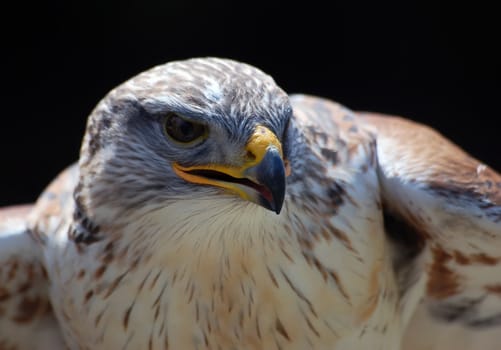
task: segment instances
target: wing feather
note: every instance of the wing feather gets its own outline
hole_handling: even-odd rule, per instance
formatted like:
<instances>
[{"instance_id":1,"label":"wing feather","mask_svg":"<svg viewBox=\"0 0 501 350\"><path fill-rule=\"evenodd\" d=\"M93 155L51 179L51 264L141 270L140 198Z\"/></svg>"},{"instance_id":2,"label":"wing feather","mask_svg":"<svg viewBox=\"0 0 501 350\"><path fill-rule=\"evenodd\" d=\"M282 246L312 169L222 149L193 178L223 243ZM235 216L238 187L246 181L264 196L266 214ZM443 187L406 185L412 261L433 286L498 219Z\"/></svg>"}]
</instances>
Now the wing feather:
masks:
<instances>
[{"instance_id":1,"label":"wing feather","mask_svg":"<svg viewBox=\"0 0 501 350\"><path fill-rule=\"evenodd\" d=\"M501 247L501 176L487 165L469 155L437 132L428 127L400 118L377 115L361 114L362 120L372 127L377 136L379 174L385 211L407 224L418 239L409 241L416 246L419 241L421 259L411 259L403 263L414 264L413 269L424 279L421 303L409 327L409 334L406 340L409 349L455 349L458 343L465 349L474 349L475 344L483 344L482 350L501 343ZM436 335L437 345L431 346L429 339L433 339L432 333Z\"/></svg>"},{"instance_id":2,"label":"wing feather","mask_svg":"<svg viewBox=\"0 0 501 350\"><path fill-rule=\"evenodd\" d=\"M48 296L47 274L41 263L41 250L39 245L32 237L27 227L27 218L33 207L28 205L0 209L0 349L55 349L62 348L61 338L57 324L52 314Z\"/></svg>"}]
</instances>

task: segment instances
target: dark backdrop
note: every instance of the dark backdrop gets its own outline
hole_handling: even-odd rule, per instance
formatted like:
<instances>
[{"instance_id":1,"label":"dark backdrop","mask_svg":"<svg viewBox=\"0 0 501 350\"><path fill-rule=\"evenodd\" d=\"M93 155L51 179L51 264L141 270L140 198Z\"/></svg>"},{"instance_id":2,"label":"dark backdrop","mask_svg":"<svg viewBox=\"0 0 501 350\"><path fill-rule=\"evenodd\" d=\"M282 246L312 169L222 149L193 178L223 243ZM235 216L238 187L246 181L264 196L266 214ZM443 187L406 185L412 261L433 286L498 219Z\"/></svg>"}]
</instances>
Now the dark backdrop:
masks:
<instances>
[{"instance_id":1,"label":"dark backdrop","mask_svg":"<svg viewBox=\"0 0 501 350\"><path fill-rule=\"evenodd\" d=\"M0 205L32 201L57 172L76 159L87 115L102 96L111 88L143 70L170 60L199 56L224 56L248 62L270 73L286 91L315 94L331 98L357 110L367 110L402 115L431 125L480 159L501 171L500 144L500 56L497 49L501 41L497 11L475 2L474 6L439 2L413 4L403 1L395 3L344 1L323 6L305 0L295 5L290 2L222 1L199 1L187 0L118 2L104 1L84 1L79 5L50 3L36 5L20 2L7 15L13 23L3 21L2 68L2 123L0 127Z\"/></svg>"}]
</instances>

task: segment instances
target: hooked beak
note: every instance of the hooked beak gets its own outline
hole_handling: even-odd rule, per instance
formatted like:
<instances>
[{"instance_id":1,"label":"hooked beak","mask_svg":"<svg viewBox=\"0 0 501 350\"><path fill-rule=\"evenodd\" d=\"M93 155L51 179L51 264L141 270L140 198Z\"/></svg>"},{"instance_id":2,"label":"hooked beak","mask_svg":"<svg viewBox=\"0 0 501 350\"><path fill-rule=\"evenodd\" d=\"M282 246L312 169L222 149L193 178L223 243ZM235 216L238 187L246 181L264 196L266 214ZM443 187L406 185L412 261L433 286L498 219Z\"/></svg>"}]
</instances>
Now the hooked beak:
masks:
<instances>
[{"instance_id":1,"label":"hooked beak","mask_svg":"<svg viewBox=\"0 0 501 350\"><path fill-rule=\"evenodd\" d=\"M244 158L241 166L232 166L212 164L184 167L177 163L173 163L173 169L177 175L189 182L220 187L237 194L242 198L255 203L279 215L283 204L285 193L287 169L284 163L281 145L274 133L264 126L257 126L246 146L247 153Z\"/></svg>"}]
</instances>

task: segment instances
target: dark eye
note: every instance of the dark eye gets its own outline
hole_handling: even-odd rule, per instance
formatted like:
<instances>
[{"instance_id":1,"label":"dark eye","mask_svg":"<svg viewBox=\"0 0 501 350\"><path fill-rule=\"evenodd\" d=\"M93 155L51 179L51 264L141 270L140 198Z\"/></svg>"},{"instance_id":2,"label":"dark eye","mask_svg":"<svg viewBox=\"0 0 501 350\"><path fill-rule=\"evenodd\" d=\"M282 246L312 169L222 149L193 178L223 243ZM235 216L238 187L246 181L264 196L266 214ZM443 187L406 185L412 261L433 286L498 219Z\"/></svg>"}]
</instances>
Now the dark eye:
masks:
<instances>
[{"instance_id":1,"label":"dark eye","mask_svg":"<svg viewBox=\"0 0 501 350\"><path fill-rule=\"evenodd\" d=\"M175 141L182 143L190 143L199 139L207 135L207 129L205 125L189 121L185 119L177 114L173 113L169 113L164 120L164 129L166 134Z\"/></svg>"}]
</instances>

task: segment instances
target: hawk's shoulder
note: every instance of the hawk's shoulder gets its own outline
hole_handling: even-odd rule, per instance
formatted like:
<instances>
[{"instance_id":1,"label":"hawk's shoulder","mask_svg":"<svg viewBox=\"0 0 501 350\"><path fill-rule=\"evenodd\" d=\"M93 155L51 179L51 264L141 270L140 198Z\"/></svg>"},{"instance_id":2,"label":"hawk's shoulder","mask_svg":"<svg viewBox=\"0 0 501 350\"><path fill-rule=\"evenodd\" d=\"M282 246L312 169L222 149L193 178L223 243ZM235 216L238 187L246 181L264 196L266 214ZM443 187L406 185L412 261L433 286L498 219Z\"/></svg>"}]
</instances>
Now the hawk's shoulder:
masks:
<instances>
[{"instance_id":1,"label":"hawk's shoulder","mask_svg":"<svg viewBox=\"0 0 501 350\"><path fill-rule=\"evenodd\" d=\"M34 237L42 244L44 244L55 235L63 234L63 229L72 221L75 207L73 198L75 189L78 182L78 165L72 165L60 173L46 188L39 197L29 217L29 227Z\"/></svg>"},{"instance_id":2,"label":"hawk's shoulder","mask_svg":"<svg viewBox=\"0 0 501 350\"><path fill-rule=\"evenodd\" d=\"M455 348L450 341L457 330L462 327L473 329L500 329L501 320L501 176L492 168L471 156L444 136L429 127L398 117L361 113L359 119L376 134L377 146L378 174L386 217L392 217L405 224L406 228L392 233L393 238L400 239L411 231L415 235L414 239L406 240L407 244L420 244L421 259L403 261L402 264L413 265L414 279L422 281L422 303L410 327L421 331L426 324L448 336L443 337L442 349ZM492 339L485 330L484 335L485 341ZM473 345L466 342L460 345L468 348ZM414 285L406 288L419 288Z\"/></svg>"},{"instance_id":3,"label":"hawk's shoulder","mask_svg":"<svg viewBox=\"0 0 501 350\"><path fill-rule=\"evenodd\" d=\"M0 209L0 349L26 349L43 348L60 349L62 344L59 328L52 314L48 294L48 280L47 273L42 261L42 250L40 245L33 237L27 223L28 217L33 208L31 204Z\"/></svg>"}]
</instances>

